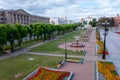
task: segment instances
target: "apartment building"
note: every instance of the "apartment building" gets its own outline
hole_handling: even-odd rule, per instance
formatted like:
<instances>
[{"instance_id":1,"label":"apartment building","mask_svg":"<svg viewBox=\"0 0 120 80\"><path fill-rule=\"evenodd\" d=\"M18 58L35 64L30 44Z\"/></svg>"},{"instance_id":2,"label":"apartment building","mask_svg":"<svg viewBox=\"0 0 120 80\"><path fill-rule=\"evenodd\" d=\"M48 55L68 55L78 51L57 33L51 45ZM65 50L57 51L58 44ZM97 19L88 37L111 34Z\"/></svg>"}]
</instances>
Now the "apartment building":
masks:
<instances>
[{"instance_id":1,"label":"apartment building","mask_svg":"<svg viewBox=\"0 0 120 80\"><path fill-rule=\"evenodd\" d=\"M49 19L51 18L47 17L46 17L34 15L28 13L22 9L17 9L19 10L0 10L0 24L12 24L19 23L25 25L27 25L31 23L40 22L49 23Z\"/></svg>"},{"instance_id":2,"label":"apartment building","mask_svg":"<svg viewBox=\"0 0 120 80\"><path fill-rule=\"evenodd\" d=\"M118 13L116 17L114 17L114 26L116 27L120 27L120 17Z\"/></svg>"}]
</instances>

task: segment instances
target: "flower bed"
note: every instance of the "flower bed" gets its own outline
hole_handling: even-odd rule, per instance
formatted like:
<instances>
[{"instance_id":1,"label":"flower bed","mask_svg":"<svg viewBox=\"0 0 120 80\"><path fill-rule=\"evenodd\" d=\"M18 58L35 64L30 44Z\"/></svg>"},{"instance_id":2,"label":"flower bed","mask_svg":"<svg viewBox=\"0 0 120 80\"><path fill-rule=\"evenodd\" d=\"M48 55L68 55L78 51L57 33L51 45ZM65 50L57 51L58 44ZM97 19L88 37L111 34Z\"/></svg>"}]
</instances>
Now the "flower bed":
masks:
<instances>
[{"instance_id":1,"label":"flower bed","mask_svg":"<svg viewBox=\"0 0 120 80\"><path fill-rule=\"evenodd\" d=\"M98 31L96 31L96 39L98 39L99 41L100 37L100 33L99 35Z\"/></svg>"},{"instance_id":2,"label":"flower bed","mask_svg":"<svg viewBox=\"0 0 120 80\"><path fill-rule=\"evenodd\" d=\"M104 46L102 41L100 41L96 40L97 45L98 43L99 49L97 50L97 54L103 54Z\"/></svg>"},{"instance_id":3,"label":"flower bed","mask_svg":"<svg viewBox=\"0 0 120 80\"><path fill-rule=\"evenodd\" d=\"M97 54L103 54L104 46L103 41L100 41L100 33L99 35L98 31L96 31L96 42L99 47L99 49L97 49Z\"/></svg>"},{"instance_id":4,"label":"flower bed","mask_svg":"<svg viewBox=\"0 0 120 80\"><path fill-rule=\"evenodd\" d=\"M116 32L114 33L120 34L120 32Z\"/></svg>"},{"instance_id":5,"label":"flower bed","mask_svg":"<svg viewBox=\"0 0 120 80\"><path fill-rule=\"evenodd\" d=\"M24 79L22 80L69 80L72 76L73 73L71 72L64 71L60 71L53 69L55 70L52 69L44 68L40 68L38 69L29 75Z\"/></svg>"},{"instance_id":6,"label":"flower bed","mask_svg":"<svg viewBox=\"0 0 120 80\"><path fill-rule=\"evenodd\" d=\"M103 54L104 46L103 41L100 41L96 40L96 42L99 47L98 51L97 49L97 54ZM105 53L107 56L108 54L108 52L106 48Z\"/></svg>"},{"instance_id":7,"label":"flower bed","mask_svg":"<svg viewBox=\"0 0 120 80\"><path fill-rule=\"evenodd\" d=\"M116 71L113 63L111 62L103 62L99 61L98 64L98 71L102 73L106 78L108 80L120 80L120 78Z\"/></svg>"}]
</instances>

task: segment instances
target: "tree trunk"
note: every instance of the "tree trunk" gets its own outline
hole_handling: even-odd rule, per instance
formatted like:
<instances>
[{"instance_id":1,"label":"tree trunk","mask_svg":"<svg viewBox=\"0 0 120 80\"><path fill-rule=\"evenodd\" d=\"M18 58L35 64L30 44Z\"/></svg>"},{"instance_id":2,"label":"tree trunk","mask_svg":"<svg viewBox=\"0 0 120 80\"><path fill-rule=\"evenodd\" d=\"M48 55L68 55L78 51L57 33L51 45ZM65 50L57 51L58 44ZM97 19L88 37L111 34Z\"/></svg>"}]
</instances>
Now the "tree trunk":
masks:
<instances>
[{"instance_id":1,"label":"tree trunk","mask_svg":"<svg viewBox=\"0 0 120 80\"><path fill-rule=\"evenodd\" d=\"M63 36L65 32L63 29Z\"/></svg>"},{"instance_id":2,"label":"tree trunk","mask_svg":"<svg viewBox=\"0 0 120 80\"><path fill-rule=\"evenodd\" d=\"M46 33L44 33L44 42L46 39Z\"/></svg>"},{"instance_id":3,"label":"tree trunk","mask_svg":"<svg viewBox=\"0 0 120 80\"><path fill-rule=\"evenodd\" d=\"M37 43L39 40L39 35L37 35Z\"/></svg>"},{"instance_id":4,"label":"tree trunk","mask_svg":"<svg viewBox=\"0 0 120 80\"><path fill-rule=\"evenodd\" d=\"M4 52L2 50L2 45L0 45L0 53Z\"/></svg>"},{"instance_id":5,"label":"tree trunk","mask_svg":"<svg viewBox=\"0 0 120 80\"><path fill-rule=\"evenodd\" d=\"M18 39L18 45L21 49L21 41L22 40Z\"/></svg>"},{"instance_id":6,"label":"tree trunk","mask_svg":"<svg viewBox=\"0 0 120 80\"><path fill-rule=\"evenodd\" d=\"M7 43L7 41L5 45L7 47L8 46Z\"/></svg>"},{"instance_id":7,"label":"tree trunk","mask_svg":"<svg viewBox=\"0 0 120 80\"><path fill-rule=\"evenodd\" d=\"M34 35L34 41L35 39L35 33Z\"/></svg>"},{"instance_id":8,"label":"tree trunk","mask_svg":"<svg viewBox=\"0 0 120 80\"><path fill-rule=\"evenodd\" d=\"M43 39L42 33L40 36L41 36L41 39Z\"/></svg>"},{"instance_id":9,"label":"tree trunk","mask_svg":"<svg viewBox=\"0 0 120 80\"><path fill-rule=\"evenodd\" d=\"M14 52L13 41L11 39L10 44L11 48L11 52Z\"/></svg>"},{"instance_id":10,"label":"tree trunk","mask_svg":"<svg viewBox=\"0 0 120 80\"><path fill-rule=\"evenodd\" d=\"M30 34L29 37L30 41L32 38L32 34Z\"/></svg>"}]
</instances>

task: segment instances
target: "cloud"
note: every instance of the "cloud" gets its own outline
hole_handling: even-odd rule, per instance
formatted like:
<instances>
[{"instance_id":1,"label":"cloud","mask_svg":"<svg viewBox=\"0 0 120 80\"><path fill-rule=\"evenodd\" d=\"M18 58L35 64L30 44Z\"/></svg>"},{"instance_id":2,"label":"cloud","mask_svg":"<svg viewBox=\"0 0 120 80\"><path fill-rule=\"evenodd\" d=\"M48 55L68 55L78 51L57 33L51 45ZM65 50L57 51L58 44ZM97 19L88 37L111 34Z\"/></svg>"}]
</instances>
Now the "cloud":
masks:
<instances>
[{"instance_id":1,"label":"cloud","mask_svg":"<svg viewBox=\"0 0 120 80\"><path fill-rule=\"evenodd\" d=\"M0 8L9 9L19 9L21 8L25 10L30 13L37 15L52 17L65 16L66 16L70 19L74 20L78 20L79 21L83 16L83 18L86 17L91 16L95 17L106 16L114 16L118 13L120 12L120 8L119 10L120 4L120 0L103 0L105 1L101 0L91 0L93 1L89 0L1 0L0 3Z\"/></svg>"}]
</instances>

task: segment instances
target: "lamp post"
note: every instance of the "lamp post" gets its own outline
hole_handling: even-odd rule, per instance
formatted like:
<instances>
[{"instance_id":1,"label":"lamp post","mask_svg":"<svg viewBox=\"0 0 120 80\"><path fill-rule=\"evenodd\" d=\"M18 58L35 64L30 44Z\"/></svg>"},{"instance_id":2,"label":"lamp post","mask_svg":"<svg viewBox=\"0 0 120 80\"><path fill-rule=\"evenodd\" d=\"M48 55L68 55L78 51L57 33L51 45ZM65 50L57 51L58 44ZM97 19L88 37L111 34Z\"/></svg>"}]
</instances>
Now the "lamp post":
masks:
<instances>
[{"instance_id":1,"label":"lamp post","mask_svg":"<svg viewBox=\"0 0 120 80\"><path fill-rule=\"evenodd\" d=\"M65 61L67 59L67 55L66 46L66 29L65 31Z\"/></svg>"},{"instance_id":2,"label":"lamp post","mask_svg":"<svg viewBox=\"0 0 120 80\"><path fill-rule=\"evenodd\" d=\"M105 55L106 45L106 35L108 34L109 28L108 30L107 25L109 25L109 24L106 20L105 23L102 23L103 26L105 26L104 33L104 48L103 52L102 59L106 59L106 53Z\"/></svg>"}]
</instances>

